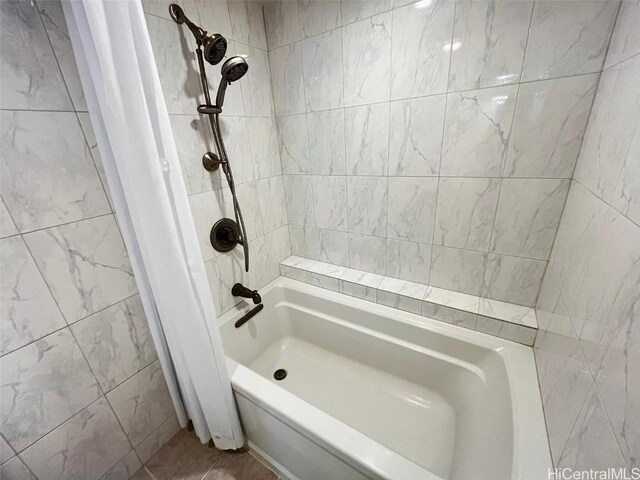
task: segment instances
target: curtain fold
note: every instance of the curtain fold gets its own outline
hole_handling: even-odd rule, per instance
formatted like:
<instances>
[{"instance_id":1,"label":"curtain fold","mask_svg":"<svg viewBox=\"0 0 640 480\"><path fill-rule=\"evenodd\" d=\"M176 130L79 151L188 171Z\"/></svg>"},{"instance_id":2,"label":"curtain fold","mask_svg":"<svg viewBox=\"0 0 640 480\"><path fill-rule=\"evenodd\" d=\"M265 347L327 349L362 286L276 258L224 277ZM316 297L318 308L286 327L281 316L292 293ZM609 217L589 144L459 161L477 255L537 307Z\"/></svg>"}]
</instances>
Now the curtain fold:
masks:
<instances>
[{"instance_id":1,"label":"curtain fold","mask_svg":"<svg viewBox=\"0 0 640 480\"><path fill-rule=\"evenodd\" d=\"M188 418L192 420L196 433L203 443L211 438L219 449L234 449L243 446L243 437L231 387L214 307L190 209L142 8L139 0L64 0L63 7L80 75L119 224L127 247L143 304L173 402L181 425L185 426Z\"/></svg>"}]
</instances>

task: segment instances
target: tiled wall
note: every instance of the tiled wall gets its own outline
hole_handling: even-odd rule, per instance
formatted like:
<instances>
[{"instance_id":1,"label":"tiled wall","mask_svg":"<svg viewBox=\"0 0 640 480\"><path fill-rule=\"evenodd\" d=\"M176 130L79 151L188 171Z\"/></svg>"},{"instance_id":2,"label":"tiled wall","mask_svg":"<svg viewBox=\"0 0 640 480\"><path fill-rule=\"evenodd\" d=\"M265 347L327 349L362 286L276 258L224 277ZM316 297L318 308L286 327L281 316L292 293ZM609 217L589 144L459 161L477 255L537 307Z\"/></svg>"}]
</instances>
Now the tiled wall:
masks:
<instances>
[{"instance_id":1,"label":"tiled wall","mask_svg":"<svg viewBox=\"0 0 640 480\"><path fill-rule=\"evenodd\" d=\"M239 301L231 295L231 288L237 282L244 282L252 288L260 288L279 275L279 262L290 254L289 237L271 87L269 63L261 3L250 1L185 1L180 2L187 16L210 32L219 32L228 39L227 56L244 55L249 65L248 73L240 80L228 86L221 121L223 136L232 167L249 240L250 272L244 273L244 259L240 245L230 253L220 254L211 247L209 236L212 225L223 216L234 218L230 193L222 170L212 174L202 168L202 155L208 151L215 151L208 118L197 113L195 108L204 102L195 55L195 41L187 28L178 26L169 17L168 2L144 1L147 23L184 176L190 203L217 311L222 314ZM206 65L213 99L220 80L220 66Z\"/></svg>"},{"instance_id":2,"label":"tiled wall","mask_svg":"<svg viewBox=\"0 0 640 480\"><path fill-rule=\"evenodd\" d=\"M179 428L145 317L125 247L110 202L61 6L56 1L4 1L0 2L2 39L0 57L2 78L0 84L1 155L0 252L1 261L0 354L0 476L4 479L48 478L70 479L127 478Z\"/></svg>"},{"instance_id":3,"label":"tiled wall","mask_svg":"<svg viewBox=\"0 0 640 480\"><path fill-rule=\"evenodd\" d=\"M583 470L610 467L640 467L640 291L640 28L640 2L627 0L622 3L598 88L578 162L537 305L539 328L535 352L547 426L554 463L558 466Z\"/></svg>"},{"instance_id":4,"label":"tiled wall","mask_svg":"<svg viewBox=\"0 0 640 480\"><path fill-rule=\"evenodd\" d=\"M535 305L567 193L618 7L618 1L456 1L450 0L312 1L265 2L267 38L293 254L376 273L527 306Z\"/></svg>"}]
</instances>

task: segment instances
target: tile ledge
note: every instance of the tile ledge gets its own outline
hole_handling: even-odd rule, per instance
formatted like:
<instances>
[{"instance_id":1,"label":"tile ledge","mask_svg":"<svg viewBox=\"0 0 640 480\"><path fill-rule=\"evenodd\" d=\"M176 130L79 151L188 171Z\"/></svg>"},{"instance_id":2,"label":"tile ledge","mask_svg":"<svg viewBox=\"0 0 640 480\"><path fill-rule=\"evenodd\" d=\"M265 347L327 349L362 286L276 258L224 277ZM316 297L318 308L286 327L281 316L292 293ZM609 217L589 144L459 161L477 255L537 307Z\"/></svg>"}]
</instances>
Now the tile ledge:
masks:
<instances>
[{"instance_id":1,"label":"tile ledge","mask_svg":"<svg viewBox=\"0 0 640 480\"><path fill-rule=\"evenodd\" d=\"M418 283L380 275L351 268L326 263L292 255L281 262L281 274L286 277L290 269L298 270L303 275L292 278L310 283L305 273L325 275L346 283L357 285L368 289L390 293L418 300L425 304L431 304L472 314L480 318L486 318L503 323L511 328L518 328L524 331L537 331L538 327L536 313L534 308L523 306ZM530 345L528 340L525 344Z\"/></svg>"}]
</instances>

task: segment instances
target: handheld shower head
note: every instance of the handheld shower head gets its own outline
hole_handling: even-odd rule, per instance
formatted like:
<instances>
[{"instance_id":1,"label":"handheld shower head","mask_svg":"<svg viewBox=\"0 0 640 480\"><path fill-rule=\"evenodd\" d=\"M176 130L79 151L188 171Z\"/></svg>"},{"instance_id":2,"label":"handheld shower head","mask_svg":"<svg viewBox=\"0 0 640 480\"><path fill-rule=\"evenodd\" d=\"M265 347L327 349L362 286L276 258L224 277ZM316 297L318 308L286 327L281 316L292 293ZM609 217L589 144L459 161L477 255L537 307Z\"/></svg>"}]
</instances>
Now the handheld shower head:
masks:
<instances>
[{"instance_id":1,"label":"handheld shower head","mask_svg":"<svg viewBox=\"0 0 640 480\"><path fill-rule=\"evenodd\" d=\"M248 70L249 67L245 59L239 56L234 56L225 61L221 69L221 73L222 77L219 86L216 98L216 106L222 108L227 85L238 80L244 76Z\"/></svg>"},{"instance_id":2,"label":"handheld shower head","mask_svg":"<svg viewBox=\"0 0 640 480\"><path fill-rule=\"evenodd\" d=\"M227 40L221 35L216 33L212 35L207 34L207 32L200 27L189 20L180 6L176 4L171 4L169 10L171 18L178 24L186 23L199 44L204 48L204 57L207 62L213 65L217 65L225 56L227 48Z\"/></svg>"}]
</instances>

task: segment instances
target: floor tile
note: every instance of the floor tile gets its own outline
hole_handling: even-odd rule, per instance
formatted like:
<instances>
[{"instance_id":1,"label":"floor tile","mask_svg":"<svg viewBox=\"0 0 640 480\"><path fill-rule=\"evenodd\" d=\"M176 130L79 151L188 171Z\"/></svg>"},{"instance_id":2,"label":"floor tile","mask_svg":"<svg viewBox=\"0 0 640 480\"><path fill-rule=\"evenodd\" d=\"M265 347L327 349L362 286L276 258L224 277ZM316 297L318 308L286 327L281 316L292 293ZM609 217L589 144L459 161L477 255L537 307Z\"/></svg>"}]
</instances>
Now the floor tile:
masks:
<instances>
[{"instance_id":1,"label":"floor tile","mask_svg":"<svg viewBox=\"0 0 640 480\"><path fill-rule=\"evenodd\" d=\"M209 448L206 444L202 445L194 433L183 429L177 434L154 456L148 461L146 465L157 480L179 479L184 480L201 480L223 453L215 448ZM142 476L140 480L146 478Z\"/></svg>"},{"instance_id":2,"label":"floor tile","mask_svg":"<svg viewBox=\"0 0 640 480\"><path fill-rule=\"evenodd\" d=\"M277 476L248 453L229 453L223 452L221 457L212 470L207 474L203 480L276 480Z\"/></svg>"}]
</instances>

